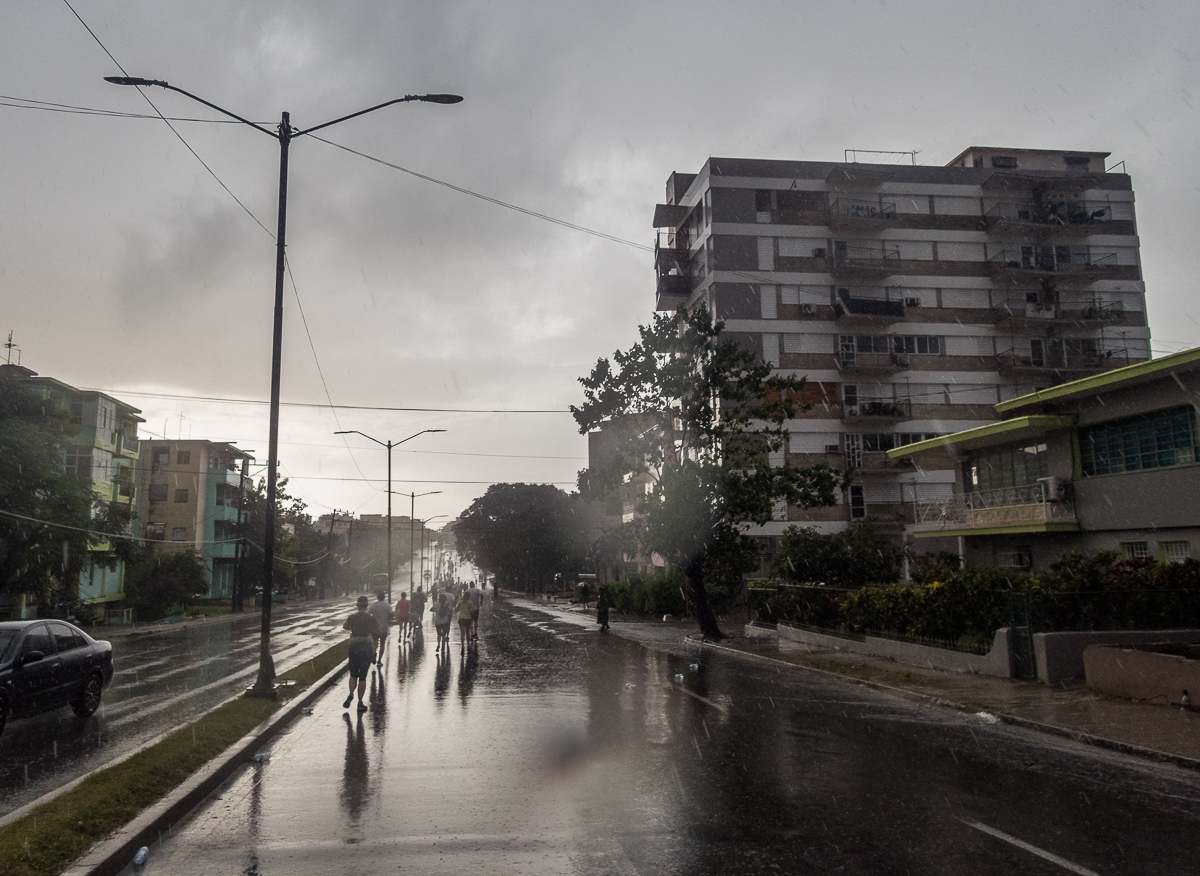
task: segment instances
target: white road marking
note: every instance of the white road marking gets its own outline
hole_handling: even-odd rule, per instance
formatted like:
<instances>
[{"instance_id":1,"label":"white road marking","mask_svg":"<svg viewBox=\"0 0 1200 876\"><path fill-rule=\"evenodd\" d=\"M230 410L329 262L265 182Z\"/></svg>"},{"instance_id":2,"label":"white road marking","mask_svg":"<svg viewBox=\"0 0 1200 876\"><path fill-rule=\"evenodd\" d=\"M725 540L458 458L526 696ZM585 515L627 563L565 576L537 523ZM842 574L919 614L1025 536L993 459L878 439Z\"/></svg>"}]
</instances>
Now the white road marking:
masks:
<instances>
[{"instance_id":1,"label":"white road marking","mask_svg":"<svg viewBox=\"0 0 1200 876\"><path fill-rule=\"evenodd\" d=\"M676 686L671 689L673 689L690 696L706 704L723 712L728 713L729 710L727 706L699 695L685 688Z\"/></svg>"},{"instance_id":2,"label":"white road marking","mask_svg":"<svg viewBox=\"0 0 1200 876\"><path fill-rule=\"evenodd\" d=\"M961 822L975 829L1002 840L1044 859L1080 876L1100 876L1096 872L1005 833L997 829L969 819L959 818Z\"/></svg>"}]
</instances>

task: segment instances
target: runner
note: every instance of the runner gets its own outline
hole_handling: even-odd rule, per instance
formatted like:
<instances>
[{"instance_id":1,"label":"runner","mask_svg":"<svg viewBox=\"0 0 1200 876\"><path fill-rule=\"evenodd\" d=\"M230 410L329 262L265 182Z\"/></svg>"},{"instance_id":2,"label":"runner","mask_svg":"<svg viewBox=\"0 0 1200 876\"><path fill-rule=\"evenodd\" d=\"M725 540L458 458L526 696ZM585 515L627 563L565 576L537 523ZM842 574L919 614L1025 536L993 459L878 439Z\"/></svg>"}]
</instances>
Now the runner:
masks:
<instances>
[{"instance_id":1,"label":"runner","mask_svg":"<svg viewBox=\"0 0 1200 876\"><path fill-rule=\"evenodd\" d=\"M471 604L471 637L474 641L478 639L478 623L483 592L473 580L470 586L466 591L466 595Z\"/></svg>"},{"instance_id":2,"label":"runner","mask_svg":"<svg viewBox=\"0 0 1200 876\"><path fill-rule=\"evenodd\" d=\"M423 616L426 605L426 595L423 590L423 587L419 585L414 593L411 601L410 620L410 625L413 630L414 637L421 634L423 626Z\"/></svg>"},{"instance_id":3,"label":"runner","mask_svg":"<svg viewBox=\"0 0 1200 876\"><path fill-rule=\"evenodd\" d=\"M395 607L395 615L399 628L398 637L401 644L408 639L411 604L407 597L407 592L402 592L398 601Z\"/></svg>"},{"instance_id":4,"label":"runner","mask_svg":"<svg viewBox=\"0 0 1200 876\"><path fill-rule=\"evenodd\" d=\"M385 600L386 594L384 590L376 590L377 601L368 607L368 612L375 620L380 632L375 636L377 666L381 667L392 614L391 606Z\"/></svg>"},{"instance_id":5,"label":"runner","mask_svg":"<svg viewBox=\"0 0 1200 876\"><path fill-rule=\"evenodd\" d=\"M344 622L343 629L350 632L349 665L349 693L343 704L343 709L349 709L353 699L356 683L358 692L358 712L367 711L368 707L363 700L367 675L374 655L374 637L380 629L374 619L368 612L369 599L364 595L357 599L357 611Z\"/></svg>"},{"instance_id":6,"label":"runner","mask_svg":"<svg viewBox=\"0 0 1200 876\"><path fill-rule=\"evenodd\" d=\"M454 606L454 602L451 595L448 591L443 591L438 594L438 599L435 609L435 626L438 638L438 648L445 646L448 650L449 635Z\"/></svg>"},{"instance_id":7,"label":"runner","mask_svg":"<svg viewBox=\"0 0 1200 876\"><path fill-rule=\"evenodd\" d=\"M470 637L470 632L472 621L472 606L471 601L468 595L464 593L456 608L460 631L460 650L464 649Z\"/></svg>"}]
</instances>

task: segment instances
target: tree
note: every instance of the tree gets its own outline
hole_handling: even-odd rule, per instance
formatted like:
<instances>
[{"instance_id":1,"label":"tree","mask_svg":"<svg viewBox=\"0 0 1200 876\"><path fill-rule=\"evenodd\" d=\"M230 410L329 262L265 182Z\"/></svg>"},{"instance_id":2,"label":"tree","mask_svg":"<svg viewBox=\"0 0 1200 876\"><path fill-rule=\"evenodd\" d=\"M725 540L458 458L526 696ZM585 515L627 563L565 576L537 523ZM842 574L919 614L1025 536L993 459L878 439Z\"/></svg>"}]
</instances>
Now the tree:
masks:
<instances>
[{"instance_id":1,"label":"tree","mask_svg":"<svg viewBox=\"0 0 1200 876\"><path fill-rule=\"evenodd\" d=\"M494 484L461 515L454 528L458 551L477 567L494 573L503 585L527 590L543 589L556 573L572 573L590 568L583 515L577 495L568 495L553 485L515 484Z\"/></svg>"},{"instance_id":2,"label":"tree","mask_svg":"<svg viewBox=\"0 0 1200 876\"><path fill-rule=\"evenodd\" d=\"M783 534L780 552L772 563L771 574L777 578L800 583L817 583L846 588L857 588L873 584L893 583L900 579L906 548L877 536L868 524L859 524L841 532L825 535L811 528L789 527Z\"/></svg>"},{"instance_id":3,"label":"tree","mask_svg":"<svg viewBox=\"0 0 1200 876\"><path fill-rule=\"evenodd\" d=\"M37 386L16 378L0 378L0 595L35 594L48 602L74 602L78 597L78 581L89 557L89 549L127 531L132 516L125 505L98 501L86 480L64 469L63 449L78 429L56 399L43 395ZM111 551L91 557L111 568L130 551L132 542L115 539Z\"/></svg>"},{"instance_id":4,"label":"tree","mask_svg":"<svg viewBox=\"0 0 1200 876\"><path fill-rule=\"evenodd\" d=\"M657 552L685 572L701 632L711 638L723 638L705 587L706 579L723 585L738 577L757 547L745 534L749 525L769 522L778 500L802 507L833 504L837 490L847 485L848 474L826 465L804 468L770 465L768 453L784 448L786 420L811 406L800 402L805 380L771 373L773 369L736 342L719 338L725 324L713 320L705 306L688 313L681 308L674 316L656 315L651 325L639 327L641 341L627 351L614 353L613 362L601 357L589 376L579 379L584 388L584 405L571 408L582 434L601 427L613 438L611 460L588 476L593 490L614 490L630 476L650 476L631 527L637 542L644 552Z\"/></svg>"},{"instance_id":5,"label":"tree","mask_svg":"<svg viewBox=\"0 0 1200 876\"><path fill-rule=\"evenodd\" d=\"M154 554L131 566L126 578L125 587L126 597L136 612L139 620L157 619L164 616L168 608L175 605L186 606L196 599L204 596L208 587L203 559L191 549Z\"/></svg>"}]
</instances>

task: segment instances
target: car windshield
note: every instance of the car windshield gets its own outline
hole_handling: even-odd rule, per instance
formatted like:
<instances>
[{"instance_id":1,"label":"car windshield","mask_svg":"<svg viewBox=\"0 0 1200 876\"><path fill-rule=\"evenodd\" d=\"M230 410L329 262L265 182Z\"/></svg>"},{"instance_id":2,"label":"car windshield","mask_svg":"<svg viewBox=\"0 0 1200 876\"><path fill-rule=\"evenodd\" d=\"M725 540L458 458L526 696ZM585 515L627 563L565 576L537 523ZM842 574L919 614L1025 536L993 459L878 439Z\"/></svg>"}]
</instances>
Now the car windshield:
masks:
<instances>
[{"instance_id":1,"label":"car windshield","mask_svg":"<svg viewBox=\"0 0 1200 876\"><path fill-rule=\"evenodd\" d=\"M0 662L4 662L7 658L8 651L12 643L17 637L17 630L5 629L7 630L0 630Z\"/></svg>"}]
</instances>

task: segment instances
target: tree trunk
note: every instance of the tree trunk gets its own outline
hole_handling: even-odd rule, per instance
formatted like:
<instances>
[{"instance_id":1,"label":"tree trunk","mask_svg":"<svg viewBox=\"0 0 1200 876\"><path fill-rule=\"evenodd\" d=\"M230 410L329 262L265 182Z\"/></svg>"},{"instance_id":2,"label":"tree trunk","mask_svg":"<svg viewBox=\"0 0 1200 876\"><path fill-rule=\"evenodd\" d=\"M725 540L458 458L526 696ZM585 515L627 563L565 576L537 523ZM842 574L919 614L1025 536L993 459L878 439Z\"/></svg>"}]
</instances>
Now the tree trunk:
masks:
<instances>
[{"instance_id":1,"label":"tree trunk","mask_svg":"<svg viewBox=\"0 0 1200 876\"><path fill-rule=\"evenodd\" d=\"M686 564L685 572L691 593L692 601L701 634L707 639L721 640L727 637L720 630L716 616L709 602L703 579L703 557Z\"/></svg>"}]
</instances>

